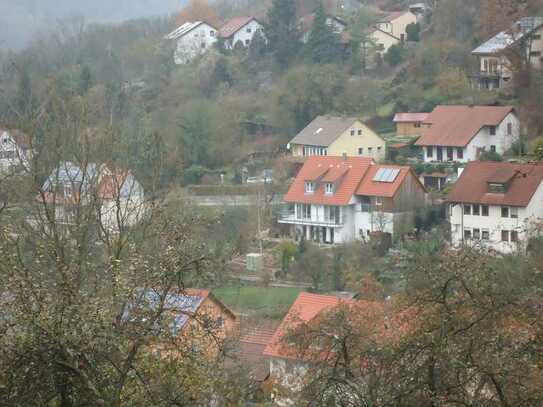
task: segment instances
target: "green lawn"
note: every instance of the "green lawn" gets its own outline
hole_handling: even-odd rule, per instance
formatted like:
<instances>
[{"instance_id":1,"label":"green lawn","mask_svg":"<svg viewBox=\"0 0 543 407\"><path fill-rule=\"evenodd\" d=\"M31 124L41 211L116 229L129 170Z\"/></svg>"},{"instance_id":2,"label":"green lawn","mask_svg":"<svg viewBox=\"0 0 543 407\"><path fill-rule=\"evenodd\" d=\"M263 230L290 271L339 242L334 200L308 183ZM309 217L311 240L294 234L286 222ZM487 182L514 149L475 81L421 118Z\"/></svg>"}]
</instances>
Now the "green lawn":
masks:
<instances>
[{"instance_id":1,"label":"green lawn","mask_svg":"<svg viewBox=\"0 0 543 407\"><path fill-rule=\"evenodd\" d=\"M213 289L213 294L225 304L236 312L261 315L268 318L281 319L294 301L302 289L296 288L264 287L258 287L244 286L242 287L224 287Z\"/></svg>"}]
</instances>

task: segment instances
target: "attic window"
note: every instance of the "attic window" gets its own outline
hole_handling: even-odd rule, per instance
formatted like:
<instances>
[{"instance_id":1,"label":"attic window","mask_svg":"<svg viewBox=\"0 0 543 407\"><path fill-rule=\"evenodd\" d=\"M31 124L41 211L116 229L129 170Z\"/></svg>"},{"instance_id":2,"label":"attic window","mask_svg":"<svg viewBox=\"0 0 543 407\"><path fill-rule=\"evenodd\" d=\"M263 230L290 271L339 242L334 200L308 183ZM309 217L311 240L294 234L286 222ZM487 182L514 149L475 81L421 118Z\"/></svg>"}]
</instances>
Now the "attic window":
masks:
<instances>
[{"instance_id":1,"label":"attic window","mask_svg":"<svg viewBox=\"0 0 543 407\"><path fill-rule=\"evenodd\" d=\"M355 135L355 131L353 128L350 132L351 136L354 136Z\"/></svg>"},{"instance_id":2,"label":"attic window","mask_svg":"<svg viewBox=\"0 0 543 407\"><path fill-rule=\"evenodd\" d=\"M332 195L334 192L334 184L332 183L326 183L325 186L325 193L328 195Z\"/></svg>"},{"instance_id":3,"label":"attic window","mask_svg":"<svg viewBox=\"0 0 543 407\"><path fill-rule=\"evenodd\" d=\"M506 185L505 183L501 183L491 182L492 183L488 183L489 191L489 192L494 193L505 193L506 191Z\"/></svg>"},{"instance_id":4,"label":"attic window","mask_svg":"<svg viewBox=\"0 0 543 407\"><path fill-rule=\"evenodd\" d=\"M491 136L496 135L496 126L489 126L489 133Z\"/></svg>"},{"instance_id":5,"label":"attic window","mask_svg":"<svg viewBox=\"0 0 543 407\"><path fill-rule=\"evenodd\" d=\"M315 183L310 181L306 181L305 184L305 192L308 193L314 193L315 187Z\"/></svg>"}]
</instances>

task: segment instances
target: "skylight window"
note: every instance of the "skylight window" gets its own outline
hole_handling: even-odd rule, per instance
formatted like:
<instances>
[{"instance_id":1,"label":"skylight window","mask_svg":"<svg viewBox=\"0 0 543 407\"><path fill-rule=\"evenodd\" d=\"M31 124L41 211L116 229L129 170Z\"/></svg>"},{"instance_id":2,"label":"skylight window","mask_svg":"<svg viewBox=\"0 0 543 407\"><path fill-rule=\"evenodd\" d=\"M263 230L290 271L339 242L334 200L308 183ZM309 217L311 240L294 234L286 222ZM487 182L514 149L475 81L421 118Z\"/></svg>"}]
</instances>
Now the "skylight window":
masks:
<instances>
[{"instance_id":1,"label":"skylight window","mask_svg":"<svg viewBox=\"0 0 543 407\"><path fill-rule=\"evenodd\" d=\"M373 179L373 181L378 182L385 182L390 183L394 182L398 175L400 171L398 168L379 168L376 174Z\"/></svg>"},{"instance_id":2,"label":"skylight window","mask_svg":"<svg viewBox=\"0 0 543 407\"><path fill-rule=\"evenodd\" d=\"M321 131L322 133L323 128L319 128L315 131L314 135L316 135L320 133Z\"/></svg>"}]
</instances>

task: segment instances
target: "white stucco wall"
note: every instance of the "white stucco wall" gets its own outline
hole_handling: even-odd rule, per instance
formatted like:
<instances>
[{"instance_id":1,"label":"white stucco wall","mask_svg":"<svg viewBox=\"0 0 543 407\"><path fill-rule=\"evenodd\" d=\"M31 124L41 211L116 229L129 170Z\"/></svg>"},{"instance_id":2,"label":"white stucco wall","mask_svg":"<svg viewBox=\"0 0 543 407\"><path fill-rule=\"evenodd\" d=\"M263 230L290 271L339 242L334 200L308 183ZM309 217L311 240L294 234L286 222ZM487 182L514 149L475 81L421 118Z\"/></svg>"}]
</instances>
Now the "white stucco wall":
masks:
<instances>
[{"instance_id":1,"label":"white stucco wall","mask_svg":"<svg viewBox=\"0 0 543 407\"><path fill-rule=\"evenodd\" d=\"M226 49L230 49L234 48L237 43L240 42L246 47L249 46L257 30L260 30L261 35L263 35L263 29L262 25L255 20L252 20L235 33L232 37L226 40L224 45Z\"/></svg>"},{"instance_id":2,"label":"white stucco wall","mask_svg":"<svg viewBox=\"0 0 543 407\"><path fill-rule=\"evenodd\" d=\"M486 229L489 231L489 241L465 241L464 244L480 244L503 253L510 253L524 248L529 237L532 224L543 221L543 183L541 183L527 207L521 207L517 208L518 214L518 218L505 218L501 217L501 206L493 205L489 205L489 216L475 215L463 215L463 204L452 205L449 207L452 245L457 246L463 244L463 230L468 229L473 230L474 227L481 230ZM514 230L518 232L519 244L510 242L501 242L501 230L513 231Z\"/></svg>"},{"instance_id":3,"label":"white stucco wall","mask_svg":"<svg viewBox=\"0 0 543 407\"><path fill-rule=\"evenodd\" d=\"M174 56L175 64L185 64L190 62L193 58L206 52L217 40L218 33L216 29L205 23L200 24L200 25L181 37L177 39L177 44Z\"/></svg>"},{"instance_id":4,"label":"white stucco wall","mask_svg":"<svg viewBox=\"0 0 543 407\"><path fill-rule=\"evenodd\" d=\"M31 159L30 152L20 148L12 136L6 131L0 131L0 173L5 173L17 167L21 166L28 169L29 167L29 160Z\"/></svg>"}]
</instances>

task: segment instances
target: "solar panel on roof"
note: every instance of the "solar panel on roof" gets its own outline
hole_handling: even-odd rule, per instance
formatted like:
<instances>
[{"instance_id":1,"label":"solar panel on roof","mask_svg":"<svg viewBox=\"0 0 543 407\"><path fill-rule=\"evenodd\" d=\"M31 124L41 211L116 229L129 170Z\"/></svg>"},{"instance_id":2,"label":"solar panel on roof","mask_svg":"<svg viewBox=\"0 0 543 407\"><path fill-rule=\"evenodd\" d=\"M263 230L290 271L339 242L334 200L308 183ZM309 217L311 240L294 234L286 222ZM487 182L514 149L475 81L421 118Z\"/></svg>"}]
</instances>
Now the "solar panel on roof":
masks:
<instances>
[{"instance_id":1,"label":"solar panel on roof","mask_svg":"<svg viewBox=\"0 0 543 407\"><path fill-rule=\"evenodd\" d=\"M373 181L378 182L385 182L390 183L394 182L398 175L400 171L399 169L395 168L379 168L373 179Z\"/></svg>"}]
</instances>

